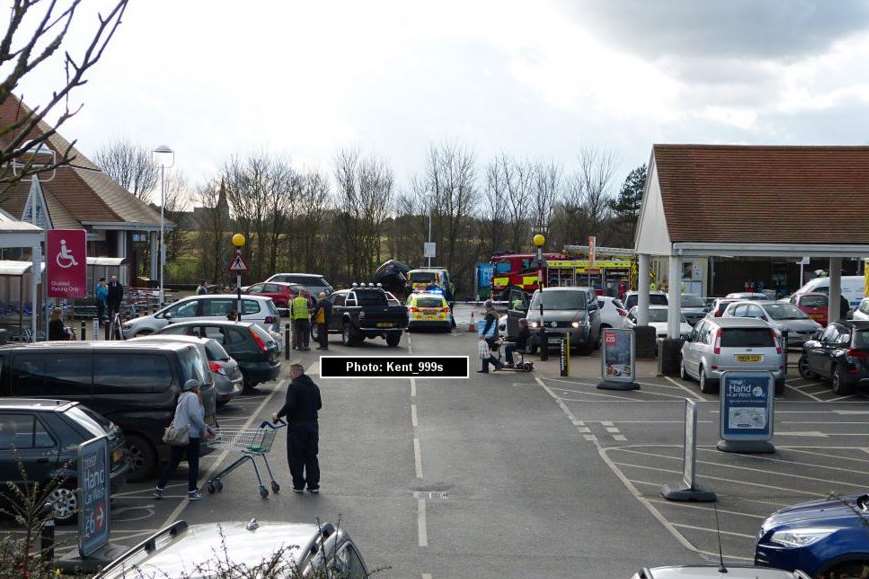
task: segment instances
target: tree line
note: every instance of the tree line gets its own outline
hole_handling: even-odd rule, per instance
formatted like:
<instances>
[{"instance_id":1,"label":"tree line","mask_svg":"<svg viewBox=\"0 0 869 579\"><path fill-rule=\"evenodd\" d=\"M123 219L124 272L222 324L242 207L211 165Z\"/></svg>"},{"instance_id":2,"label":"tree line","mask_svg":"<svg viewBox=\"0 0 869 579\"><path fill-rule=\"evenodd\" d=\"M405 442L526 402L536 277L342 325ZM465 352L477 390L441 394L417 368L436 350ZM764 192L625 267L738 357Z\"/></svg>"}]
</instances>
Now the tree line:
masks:
<instances>
[{"instance_id":1,"label":"tree line","mask_svg":"<svg viewBox=\"0 0 869 579\"><path fill-rule=\"evenodd\" d=\"M568 167L552 161L523 159L503 153L482 163L471 149L451 142L430 145L421 171L406 183L398 184L387 160L349 147L337 150L329 172L296 167L289 159L262 152L228 159L209 180L191 191L184 179L173 174L166 210L179 226L169 239L167 263L196 254L195 266L171 281L186 282L204 279L221 285L230 282L226 268L233 250L229 237L239 231L248 239L242 251L249 268L246 280L252 283L282 271L322 273L336 286L370 280L376 268L387 259L397 259L412 267L424 266L423 244L428 238L429 223L438 254L432 264L450 270L459 296L472 295L474 265L500 252L531 252L531 236L539 231L547 237L547 250L558 250L567 244L585 244L588 235L596 235L600 246L632 247L634 230L645 181L646 165L635 168L616 191L614 154L595 148L582 149ZM96 163L138 198L152 202L157 173L150 173L148 150L125 141L109 144L96 155ZM185 197L198 207L195 220L185 216Z\"/></svg>"}]
</instances>

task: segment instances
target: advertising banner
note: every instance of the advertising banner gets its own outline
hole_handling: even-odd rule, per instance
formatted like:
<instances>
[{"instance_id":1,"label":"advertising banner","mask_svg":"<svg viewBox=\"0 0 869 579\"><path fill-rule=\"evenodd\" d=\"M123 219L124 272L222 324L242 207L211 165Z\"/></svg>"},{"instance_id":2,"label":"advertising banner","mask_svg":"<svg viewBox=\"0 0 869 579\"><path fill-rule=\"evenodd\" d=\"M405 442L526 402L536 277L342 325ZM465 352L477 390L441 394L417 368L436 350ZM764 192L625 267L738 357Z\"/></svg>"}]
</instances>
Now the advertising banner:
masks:
<instances>
[{"instance_id":1,"label":"advertising banner","mask_svg":"<svg viewBox=\"0 0 869 579\"><path fill-rule=\"evenodd\" d=\"M105 436L101 436L80 445L78 452L78 475L80 508L79 517L79 552L82 557L88 557L108 543L109 538L110 508L110 467L107 440Z\"/></svg>"},{"instance_id":2,"label":"advertising banner","mask_svg":"<svg viewBox=\"0 0 869 579\"><path fill-rule=\"evenodd\" d=\"M635 377L634 366L635 356L634 333L629 329L604 328L603 333L601 358L602 362L602 379L607 382L625 382L632 383Z\"/></svg>"},{"instance_id":3,"label":"advertising banner","mask_svg":"<svg viewBox=\"0 0 869 579\"><path fill-rule=\"evenodd\" d=\"M47 296L55 298L82 298L87 297L87 264L86 231L82 229L53 229L47 231L46 254Z\"/></svg>"},{"instance_id":4,"label":"advertising banner","mask_svg":"<svg viewBox=\"0 0 869 579\"><path fill-rule=\"evenodd\" d=\"M770 441L773 434L774 377L768 372L724 372L721 379L720 406L720 436L723 441Z\"/></svg>"}]
</instances>

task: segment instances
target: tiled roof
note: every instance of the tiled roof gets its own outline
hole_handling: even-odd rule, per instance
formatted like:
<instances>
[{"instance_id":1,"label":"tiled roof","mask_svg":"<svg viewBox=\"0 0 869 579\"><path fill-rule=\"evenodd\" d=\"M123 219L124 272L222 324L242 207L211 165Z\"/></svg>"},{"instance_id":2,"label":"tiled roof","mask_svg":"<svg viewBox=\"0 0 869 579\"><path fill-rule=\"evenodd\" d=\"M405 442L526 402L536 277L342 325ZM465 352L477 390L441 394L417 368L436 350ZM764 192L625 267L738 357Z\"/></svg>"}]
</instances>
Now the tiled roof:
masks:
<instances>
[{"instance_id":1,"label":"tiled roof","mask_svg":"<svg viewBox=\"0 0 869 579\"><path fill-rule=\"evenodd\" d=\"M653 153L670 239L675 242L768 243L869 244L869 147L829 146L806 147L776 146L654 145Z\"/></svg>"},{"instance_id":2,"label":"tiled roof","mask_svg":"<svg viewBox=\"0 0 869 579\"><path fill-rule=\"evenodd\" d=\"M56 228L80 228L82 222L101 222L141 224L159 226L160 214L116 183L74 147L70 153L74 158L71 165L58 168L53 181L41 182L49 213ZM29 183L19 183L0 199L0 207L20 218L29 190ZM0 123L9 124L27 109L16 97L10 97L0 105ZM69 144L61 135L55 133L47 144L61 156ZM42 122L38 130L44 132L50 128Z\"/></svg>"}]
</instances>

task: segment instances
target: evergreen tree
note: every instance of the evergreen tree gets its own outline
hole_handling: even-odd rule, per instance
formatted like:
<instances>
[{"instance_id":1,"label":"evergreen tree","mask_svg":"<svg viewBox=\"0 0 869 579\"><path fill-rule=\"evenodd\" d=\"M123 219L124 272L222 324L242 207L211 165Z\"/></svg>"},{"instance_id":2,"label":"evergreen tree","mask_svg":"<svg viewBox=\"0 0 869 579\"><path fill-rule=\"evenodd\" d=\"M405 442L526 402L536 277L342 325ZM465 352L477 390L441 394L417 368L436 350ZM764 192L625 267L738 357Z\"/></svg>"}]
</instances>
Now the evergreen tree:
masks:
<instances>
[{"instance_id":1,"label":"evergreen tree","mask_svg":"<svg viewBox=\"0 0 869 579\"><path fill-rule=\"evenodd\" d=\"M627 176L616 199L610 201L610 208L613 212L625 236L624 244L632 244L637 220L641 206L647 174L647 166L643 164L630 172Z\"/></svg>"}]
</instances>

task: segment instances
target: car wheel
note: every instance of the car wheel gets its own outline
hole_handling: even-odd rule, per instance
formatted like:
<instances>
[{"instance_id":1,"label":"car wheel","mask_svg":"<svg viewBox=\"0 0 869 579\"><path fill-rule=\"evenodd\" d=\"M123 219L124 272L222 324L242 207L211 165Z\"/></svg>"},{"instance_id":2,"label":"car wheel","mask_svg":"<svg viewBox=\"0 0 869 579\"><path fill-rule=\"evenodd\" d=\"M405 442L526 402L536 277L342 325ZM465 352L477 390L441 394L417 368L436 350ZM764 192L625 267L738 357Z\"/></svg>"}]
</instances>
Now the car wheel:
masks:
<instances>
[{"instance_id":1,"label":"car wheel","mask_svg":"<svg viewBox=\"0 0 869 579\"><path fill-rule=\"evenodd\" d=\"M386 342L389 347L397 347L399 344L402 336L401 333L391 333L386 335Z\"/></svg>"},{"instance_id":2,"label":"car wheel","mask_svg":"<svg viewBox=\"0 0 869 579\"><path fill-rule=\"evenodd\" d=\"M74 489L63 487L59 487L50 492L47 498L52 504L55 521L60 524L69 524L73 523L77 520L78 508L78 495Z\"/></svg>"},{"instance_id":3,"label":"car wheel","mask_svg":"<svg viewBox=\"0 0 869 579\"><path fill-rule=\"evenodd\" d=\"M686 370L685 366L684 359L683 359L680 364L680 378L684 381L688 381L690 378Z\"/></svg>"},{"instance_id":4,"label":"car wheel","mask_svg":"<svg viewBox=\"0 0 869 579\"><path fill-rule=\"evenodd\" d=\"M831 379L832 379L832 391L836 394L840 396L851 394L853 391L853 386L843 383L841 366L837 365L834 369Z\"/></svg>"},{"instance_id":5,"label":"car wheel","mask_svg":"<svg viewBox=\"0 0 869 579\"><path fill-rule=\"evenodd\" d=\"M800 375L803 379L813 379L817 377L817 375L809 369L808 359L805 355L801 355L798 362L798 371Z\"/></svg>"},{"instance_id":6,"label":"car wheel","mask_svg":"<svg viewBox=\"0 0 869 579\"><path fill-rule=\"evenodd\" d=\"M345 323L342 327L342 345L347 346L353 346L354 344L351 327L350 325Z\"/></svg>"},{"instance_id":7,"label":"car wheel","mask_svg":"<svg viewBox=\"0 0 869 579\"><path fill-rule=\"evenodd\" d=\"M128 472L128 480L132 482L138 482L146 479L155 473L157 465L157 457L156 452L152 445L143 437L138 435L127 435L125 441L125 445L130 469Z\"/></svg>"},{"instance_id":8,"label":"car wheel","mask_svg":"<svg viewBox=\"0 0 869 579\"><path fill-rule=\"evenodd\" d=\"M839 564L825 572L822 577L834 577L838 579L861 579L867 576L867 572L869 572L869 561L851 561Z\"/></svg>"},{"instance_id":9,"label":"car wheel","mask_svg":"<svg viewBox=\"0 0 869 579\"><path fill-rule=\"evenodd\" d=\"M698 371L699 381L699 387L701 392L705 394L714 394L717 390L716 386L711 381L707 379L704 368L700 366Z\"/></svg>"}]
</instances>

